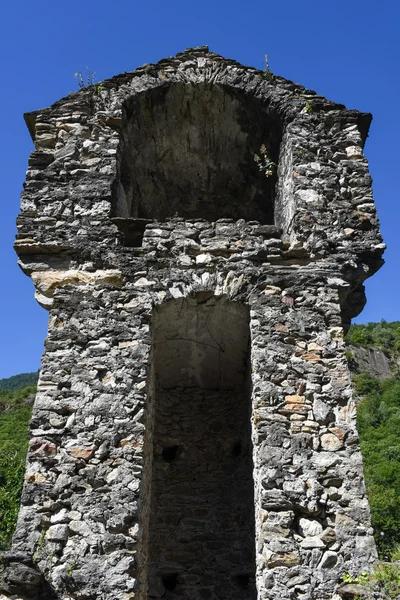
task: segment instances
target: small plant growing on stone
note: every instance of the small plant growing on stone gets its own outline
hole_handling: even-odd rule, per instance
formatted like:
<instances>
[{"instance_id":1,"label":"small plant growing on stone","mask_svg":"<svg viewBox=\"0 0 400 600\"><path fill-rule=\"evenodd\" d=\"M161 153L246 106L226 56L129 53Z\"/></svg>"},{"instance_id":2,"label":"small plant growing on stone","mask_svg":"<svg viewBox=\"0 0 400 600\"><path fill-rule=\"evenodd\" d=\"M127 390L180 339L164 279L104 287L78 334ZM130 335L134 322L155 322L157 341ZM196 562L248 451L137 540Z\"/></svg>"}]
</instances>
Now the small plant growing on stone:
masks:
<instances>
[{"instance_id":1,"label":"small plant growing on stone","mask_svg":"<svg viewBox=\"0 0 400 600\"><path fill-rule=\"evenodd\" d=\"M307 159L307 155L305 151L300 148L299 148L295 150L295 156L302 160L306 160Z\"/></svg>"},{"instance_id":2,"label":"small plant growing on stone","mask_svg":"<svg viewBox=\"0 0 400 600\"><path fill-rule=\"evenodd\" d=\"M346 350L345 354L347 362L348 361L349 361L353 360L354 356L353 352L349 350Z\"/></svg>"},{"instance_id":3,"label":"small plant growing on stone","mask_svg":"<svg viewBox=\"0 0 400 600\"><path fill-rule=\"evenodd\" d=\"M46 544L46 530L43 528L41 531L39 539L36 546L35 552L33 556L34 560L36 561L40 560L44 551Z\"/></svg>"},{"instance_id":4,"label":"small plant growing on stone","mask_svg":"<svg viewBox=\"0 0 400 600\"><path fill-rule=\"evenodd\" d=\"M255 153L254 159L260 171L264 173L266 177L271 177L274 173L276 169L276 164L269 158L265 144L262 144L260 148L260 155Z\"/></svg>"},{"instance_id":5,"label":"small plant growing on stone","mask_svg":"<svg viewBox=\"0 0 400 600\"><path fill-rule=\"evenodd\" d=\"M78 85L79 90L83 90L91 87L94 93L99 94L102 90L102 83L96 83L96 73L91 71L86 65L86 78L81 71L77 71L79 72L74 73L74 77Z\"/></svg>"},{"instance_id":6,"label":"small plant growing on stone","mask_svg":"<svg viewBox=\"0 0 400 600\"><path fill-rule=\"evenodd\" d=\"M269 64L269 59L267 54L264 55L265 65L263 73L263 76L270 80L270 81L274 81L275 77L273 73L271 72Z\"/></svg>"},{"instance_id":7,"label":"small plant growing on stone","mask_svg":"<svg viewBox=\"0 0 400 600\"><path fill-rule=\"evenodd\" d=\"M91 71L86 65L86 76L85 78L82 72L83 71L79 71L74 74L74 78L76 79L78 86L80 90L84 89L93 85L95 85L96 81L96 73Z\"/></svg>"},{"instance_id":8,"label":"small plant growing on stone","mask_svg":"<svg viewBox=\"0 0 400 600\"><path fill-rule=\"evenodd\" d=\"M400 562L400 545L397 545L392 551L390 555L391 561L394 562Z\"/></svg>"},{"instance_id":9,"label":"small plant growing on stone","mask_svg":"<svg viewBox=\"0 0 400 600\"><path fill-rule=\"evenodd\" d=\"M342 579L344 583L356 583L360 585L366 585L370 582L371 578L371 574L365 572L361 572L358 576L353 576L348 573L344 573Z\"/></svg>"},{"instance_id":10,"label":"small plant growing on stone","mask_svg":"<svg viewBox=\"0 0 400 600\"><path fill-rule=\"evenodd\" d=\"M305 106L305 112L308 114L312 114L313 112L313 108L311 103L307 100L306 99Z\"/></svg>"},{"instance_id":11,"label":"small plant growing on stone","mask_svg":"<svg viewBox=\"0 0 400 600\"><path fill-rule=\"evenodd\" d=\"M352 576L348 573L344 573L342 579L344 583L357 584L369 588L370 592L369 597L377 597L396 600L400 597L400 566L394 562L379 562L374 565L374 572L370 573L362 572L356 576ZM398 549L392 555L392 561L395 556L400 556Z\"/></svg>"},{"instance_id":12,"label":"small plant growing on stone","mask_svg":"<svg viewBox=\"0 0 400 600\"><path fill-rule=\"evenodd\" d=\"M400 598L400 566L395 563L380 562L375 567L373 578L374 581L379 590L384 593L388 597L394 600Z\"/></svg>"},{"instance_id":13,"label":"small plant growing on stone","mask_svg":"<svg viewBox=\"0 0 400 600\"><path fill-rule=\"evenodd\" d=\"M56 553L55 551L51 551L48 556L48 563L49 573L51 574L55 565L57 557Z\"/></svg>"},{"instance_id":14,"label":"small plant growing on stone","mask_svg":"<svg viewBox=\"0 0 400 600\"><path fill-rule=\"evenodd\" d=\"M77 569L78 565L77 560L76 562L75 560L68 564L67 573L69 577L71 577L74 571Z\"/></svg>"},{"instance_id":15,"label":"small plant growing on stone","mask_svg":"<svg viewBox=\"0 0 400 600\"><path fill-rule=\"evenodd\" d=\"M149 74L154 73L155 70L154 65L150 64L148 64L144 66L144 70L146 74Z\"/></svg>"}]
</instances>

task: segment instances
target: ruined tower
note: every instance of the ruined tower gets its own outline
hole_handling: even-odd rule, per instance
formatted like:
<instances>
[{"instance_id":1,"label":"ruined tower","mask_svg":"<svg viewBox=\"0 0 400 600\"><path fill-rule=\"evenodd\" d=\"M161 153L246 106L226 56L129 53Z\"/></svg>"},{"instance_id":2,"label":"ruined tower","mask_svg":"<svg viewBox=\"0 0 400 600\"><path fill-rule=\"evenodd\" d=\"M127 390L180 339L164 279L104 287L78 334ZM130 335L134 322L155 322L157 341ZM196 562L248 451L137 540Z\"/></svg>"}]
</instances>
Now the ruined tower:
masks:
<instances>
[{"instance_id":1,"label":"ruined tower","mask_svg":"<svg viewBox=\"0 0 400 600\"><path fill-rule=\"evenodd\" d=\"M24 593L26 598L72 600L202 600L333 599L343 573L368 570L376 557L355 422L355 411L343 339L344 329L365 304L363 281L381 267L383 250L363 147L372 116L329 101L300 85L224 58L201 46L84 89L25 117L36 148L31 154L18 223L17 250L21 267L34 281L38 301L51 312L33 418L25 484L12 553L7 557L5 591Z\"/></svg>"}]
</instances>

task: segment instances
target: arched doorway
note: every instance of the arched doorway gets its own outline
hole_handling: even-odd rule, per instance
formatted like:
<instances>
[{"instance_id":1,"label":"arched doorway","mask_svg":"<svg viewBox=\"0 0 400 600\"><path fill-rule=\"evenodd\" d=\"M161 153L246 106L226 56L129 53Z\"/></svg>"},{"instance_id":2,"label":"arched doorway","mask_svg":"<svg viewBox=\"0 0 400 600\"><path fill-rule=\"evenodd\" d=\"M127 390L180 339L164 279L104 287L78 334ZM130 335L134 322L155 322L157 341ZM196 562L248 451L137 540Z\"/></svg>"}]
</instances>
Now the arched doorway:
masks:
<instances>
[{"instance_id":1,"label":"arched doorway","mask_svg":"<svg viewBox=\"0 0 400 600\"><path fill-rule=\"evenodd\" d=\"M249 311L248 306L203 292L195 296L170 301L154 310L152 325L152 388L154 410L153 457L151 481L151 502L149 534L149 598L186 599L255 599L255 560L253 468L250 419L251 413L250 359L249 352Z\"/></svg>"}]
</instances>

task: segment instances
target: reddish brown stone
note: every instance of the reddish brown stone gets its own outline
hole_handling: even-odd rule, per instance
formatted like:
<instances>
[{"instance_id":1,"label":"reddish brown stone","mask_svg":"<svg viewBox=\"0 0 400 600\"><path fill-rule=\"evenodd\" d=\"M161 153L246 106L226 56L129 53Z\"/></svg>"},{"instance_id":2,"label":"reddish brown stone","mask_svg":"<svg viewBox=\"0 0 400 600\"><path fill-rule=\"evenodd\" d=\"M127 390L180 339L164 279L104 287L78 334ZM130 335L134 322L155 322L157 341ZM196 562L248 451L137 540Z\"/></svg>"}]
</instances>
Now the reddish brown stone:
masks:
<instances>
[{"instance_id":1,"label":"reddish brown stone","mask_svg":"<svg viewBox=\"0 0 400 600\"><path fill-rule=\"evenodd\" d=\"M71 454L76 458L80 458L86 460L88 460L93 457L94 453L94 448L82 448L76 447L72 449Z\"/></svg>"}]
</instances>

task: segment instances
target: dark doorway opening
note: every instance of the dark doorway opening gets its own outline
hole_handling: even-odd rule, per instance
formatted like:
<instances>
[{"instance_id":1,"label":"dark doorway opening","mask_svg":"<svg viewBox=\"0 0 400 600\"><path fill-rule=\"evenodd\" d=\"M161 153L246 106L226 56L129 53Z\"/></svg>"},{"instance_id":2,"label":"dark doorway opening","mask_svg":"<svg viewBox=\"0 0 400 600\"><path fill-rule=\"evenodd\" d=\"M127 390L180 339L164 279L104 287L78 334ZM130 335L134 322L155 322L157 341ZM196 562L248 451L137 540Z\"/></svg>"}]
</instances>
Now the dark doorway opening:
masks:
<instances>
[{"instance_id":1,"label":"dark doorway opening","mask_svg":"<svg viewBox=\"0 0 400 600\"><path fill-rule=\"evenodd\" d=\"M249 314L247 306L209 295L202 295L172 301L154 310L152 327L153 337L152 357L154 406L153 460L151 482L151 504L149 530L149 575L148 598L211 600L256 600L255 577L254 489L250 419L251 415L251 401L249 339Z\"/></svg>"}]
</instances>

